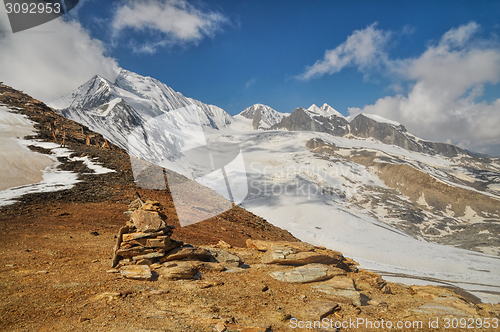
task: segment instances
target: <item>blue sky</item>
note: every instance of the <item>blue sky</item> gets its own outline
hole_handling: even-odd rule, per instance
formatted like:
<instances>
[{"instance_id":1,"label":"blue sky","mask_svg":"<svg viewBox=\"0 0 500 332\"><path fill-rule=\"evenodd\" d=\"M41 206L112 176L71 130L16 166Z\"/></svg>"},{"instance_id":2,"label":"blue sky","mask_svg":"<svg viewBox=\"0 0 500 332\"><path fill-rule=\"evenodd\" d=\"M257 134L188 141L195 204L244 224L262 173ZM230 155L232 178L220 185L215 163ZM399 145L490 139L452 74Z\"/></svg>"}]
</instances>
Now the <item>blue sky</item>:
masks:
<instances>
[{"instance_id":1,"label":"blue sky","mask_svg":"<svg viewBox=\"0 0 500 332\"><path fill-rule=\"evenodd\" d=\"M45 80L43 85L22 81L20 87L45 101L76 87L97 73L111 77L115 66L156 78L187 96L221 107L233 115L256 103L266 104L281 112L291 112L294 108L327 103L345 115L369 111L402 122L413 132L425 138L446 141L483 152L499 144L500 111L500 85L500 53L499 49L500 21L500 1L245 1L223 0L201 1L174 0L108 1L84 0L65 19L39 27L37 36L33 31L6 37L3 47L13 49L11 57L0 58L3 64L19 58L17 45L26 46L47 39L35 52L42 52L47 47L46 59L58 58L60 78L52 86ZM32 82L42 79L42 74L51 71L53 65L39 64L33 59L22 58L19 65L33 76ZM0 72L6 83L18 81L5 66ZM492 115L494 119L484 134L473 134ZM433 78L433 73L451 77L458 71L460 75L450 80ZM432 96L435 91L450 99L443 101ZM485 63L484 68L475 68L479 63ZM44 33L52 29L57 29L57 33ZM463 128L468 126L470 133L465 133ZM72 59L66 64L63 59Z\"/></svg>"},{"instance_id":2,"label":"blue sky","mask_svg":"<svg viewBox=\"0 0 500 332\"><path fill-rule=\"evenodd\" d=\"M153 54L136 51L129 43L143 39L155 40L155 31L142 33L130 28L123 31L127 36L119 38L109 54L118 60L120 66L129 70L154 77L186 95L222 107L231 114L239 113L245 108L256 103L266 104L282 112L290 112L297 107L308 107L311 103L321 104L325 102L347 115L348 107L360 107L375 102L378 98L395 93L388 87L393 83L386 77L376 72L367 76L351 66L333 75L328 75L305 82L293 78L324 56L325 50L334 48L342 43L356 30L364 29L377 21L377 28L393 34L388 46L389 53L394 59L418 56L425 51L427 45L437 40L450 29L474 21L482 26L479 34L487 38L492 34L500 34L500 2L487 2L457 1L323 1L208 1L196 7L222 14L228 21L220 24L220 31L199 41L179 43L157 48ZM82 6L78 16L83 26L91 31L92 36L111 44L113 39L105 21L96 25L95 18L106 20L113 16L115 5L110 3L106 6L90 1ZM498 96L498 88L488 90L487 97Z\"/></svg>"}]
</instances>

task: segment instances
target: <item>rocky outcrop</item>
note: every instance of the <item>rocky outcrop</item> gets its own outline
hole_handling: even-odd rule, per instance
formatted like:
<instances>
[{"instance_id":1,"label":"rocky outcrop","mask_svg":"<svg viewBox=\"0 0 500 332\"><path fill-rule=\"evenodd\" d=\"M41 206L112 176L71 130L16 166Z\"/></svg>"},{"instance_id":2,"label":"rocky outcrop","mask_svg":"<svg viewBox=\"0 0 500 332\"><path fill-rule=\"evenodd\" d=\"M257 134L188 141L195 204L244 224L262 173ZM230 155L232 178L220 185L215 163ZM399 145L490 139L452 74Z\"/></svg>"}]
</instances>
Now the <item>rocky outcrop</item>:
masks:
<instances>
[{"instance_id":1,"label":"rocky outcrop","mask_svg":"<svg viewBox=\"0 0 500 332\"><path fill-rule=\"evenodd\" d=\"M297 108L289 116L282 119L281 122L271 127L270 130L279 129L286 129L292 131L312 131L329 133L335 136L343 136L349 132L349 124L346 118L335 115L331 115L326 113L322 114L321 112L314 113L302 108Z\"/></svg>"},{"instance_id":2,"label":"rocky outcrop","mask_svg":"<svg viewBox=\"0 0 500 332\"><path fill-rule=\"evenodd\" d=\"M374 138L386 144L395 145L411 151L427 153L432 155L437 154L449 157L455 157L461 154L468 155L468 152L453 145L444 143L426 141L419 139L408 133L405 127L401 124L389 120L385 120L378 121L377 118L381 118L368 115L363 113L358 115L350 122L351 134L363 138Z\"/></svg>"},{"instance_id":3,"label":"rocky outcrop","mask_svg":"<svg viewBox=\"0 0 500 332\"><path fill-rule=\"evenodd\" d=\"M267 264L294 265L303 265L312 263L316 263L332 265L344 265L342 255L329 255L311 251L301 252L293 248L277 245L273 245L262 258L262 263Z\"/></svg>"},{"instance_id":4,"label":"rocky outcrop","mask_svg":"<svg viewBox=\"0 0 500 332\"><path fill-rule=\"evenodd\" d=\"M297 266L311 264L315 263L328 265L348 272L355 271L357 263L346 259L340 252L335 251L324 248L316 247L303 243L299 244L282 242L278 244L271 243L264 241L255 242L251 240L247 242L247 246L252 248L257 246L261 248L268 248L262 259L262 264L290 265Z\"/></svg>"}]
</instances>

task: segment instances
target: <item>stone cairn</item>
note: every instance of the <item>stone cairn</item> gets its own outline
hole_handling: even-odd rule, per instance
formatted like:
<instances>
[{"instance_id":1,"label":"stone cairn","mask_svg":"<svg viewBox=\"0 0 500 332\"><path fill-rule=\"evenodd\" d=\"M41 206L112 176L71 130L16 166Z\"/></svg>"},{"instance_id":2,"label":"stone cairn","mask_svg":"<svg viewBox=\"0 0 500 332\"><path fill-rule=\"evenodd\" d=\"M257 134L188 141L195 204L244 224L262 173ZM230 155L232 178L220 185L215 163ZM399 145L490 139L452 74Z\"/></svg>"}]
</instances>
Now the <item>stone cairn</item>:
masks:
<instances>
[{"instance_id":1,"label":"stone cairn","mask_svg":"<svg viewBox=\"0 0 500 332\"><path fill-rule=\"evenodd\" d=\"M146 280L152 280L156 274L166 279L171 280L201 278L200 269L221 271L233 267L239 267L242 263L241 259L237 256L224 250L205 246L193 246L170 238L175 227L167 224L167 216L163 213L163 208L159 202L147 200L144 202L136 193L135 200L129 205L129 209L125 214L130 216L130 219L124 227L120 228L113 252L112 269L108 272L120 272L123 277L131 279Z\"/></svg>"},{"instance_id":2,"label":"stone cairn","mask_svg":"<svg viewBox=\"0 0 500 332\"><path fill-rule=\"evenodd\" d=\"M125 212L130 218L126 225L119 230L113 256L112 267L121 267L129 265L151 265L155 263L160 263L162 258L171 250L182 246L184 242L171 239L172 232L175 227L166 224L167 217L163 212L163 208L159 202L147 200L145 202L139 197L129 205L129 211Z\"/></svg>"}]
</instances>

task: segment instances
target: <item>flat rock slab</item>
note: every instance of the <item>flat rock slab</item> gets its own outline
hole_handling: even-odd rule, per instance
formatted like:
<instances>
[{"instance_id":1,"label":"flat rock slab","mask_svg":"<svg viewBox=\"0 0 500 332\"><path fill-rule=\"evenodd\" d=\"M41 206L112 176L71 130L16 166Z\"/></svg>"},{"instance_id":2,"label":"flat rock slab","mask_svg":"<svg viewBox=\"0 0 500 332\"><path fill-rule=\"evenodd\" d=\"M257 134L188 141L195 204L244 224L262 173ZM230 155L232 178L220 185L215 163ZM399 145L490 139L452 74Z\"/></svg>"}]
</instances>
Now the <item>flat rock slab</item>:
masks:
<instances>
[{"instance_id":1,"label":"flat rock slab","mask_svg":"<svg viewBox=\"0 0 500 332\"><path fill-rule=\"evenodd\" d=\"M317 291L321 292L337 297L341 297L350 300L351 303L359 307L361 306L361 294L353 289L339 289L332 286L327 283L322 284L313 286L313 288Z\"/></svg>"},{"instance_id":2,"label":"flat rock slab","mask_svg":"<svg viewBox=\"0 0 500 332\"><path fill-rule=\"evenodd\" d=\"M475 310L474 306L458 298L453 296L446 297L436 298L432 301L412 310L416 312L428 313L433 310L439 315L471 316L475 314L476 310Z\"/></svg>"},{"instance_id":3,"label":"flat rock slab","mask_svg":"<svg viewBox=\"0 0 500 332\"><path fill-rule=\"evenodd\" d=\"M306 320L320 320L326 317L331 314L339 307L338 303L334 302L326 301L320 301L318 302L313 302L307 305L304 310L299 316Z\"/></svg>"},{"instance_id":4,"label":"flat rock slab","mask_svg":"<svg viewBox=\"0 0 500 332\"><path fill-rule=\"evenodd\" d=\"M123 277L128 279L145 280L151 280L153 276L151 271L148 265L128 265L120 268L120 272Z\"/></svg>"},{"instance_id":5,"label":"flat rock slab","mask_svg":"<svg viewBox=\"0 0 500 332\"><path fill-rule=\"evenodd\" d=\"M315 247L312 245L307 243L301 242L277 241L271 241L257 240L247 239L246 242L248 248L252 248L261 251L266 251L270 249L274 245L285 246L293 249L297 252L306 251L313 251Z\"/></svg>"},{"instance_id":6,"label":"flat rock slab","mask_svg":"<svg viewBox=\"0 0 500 332\"><path fill-rule=\"evenodd\" d=\"M224 271L227 273L238 273L248 271L249 269L242 268L238 267L233 267L235 268L231 268Z\"/></svg>"},{"instance_id":7,"label":"flat rock slab","mask_svg":"<svg viewBox=\"0 0 500 332\"><path fill-rule=\"evenodd\" d=\"M142 256L148 254L150 254L156 252L155 249L151 248L139 247L132 247L134 248L124 249L120 249L116 251L116 255L119 256L126 258L131 258L135 256Z\"/></svg>"},{"instance_id":8,"label":"flat rock slab","mask_svg":"<svg viewBox=\"0 0 500 332\"><path fill-rule=\"evenodd\" d=\"M161 268L158 272L161 278L168 280L192 279L199 271L195 264L179 264L179 265L167 268Z\"/></svg>"},{"instance_id":9,"label":"flat rock slab","mask_svg":"<svg viewBox=\"0 0 500 332\"><path fill-rule=\"evenodd\" d=\"M117 252L120 248L120 246L123 240L123 235L129 231L129 226L125 226L121 227L118 233L116 243L114 248L113 249L112 267L116 267L119 261L119 257L117 254Z\"/></svg>"},{"instance_id":10,"label":"flat rock slab","mask_svg":"<svg viewBox=\"0 0 500 332\"><path fill-rule=\"evenodd\" d=\"M160 231L152 233L148 232L149 233L141 232L136 232L125 234L123 234L123 241L127 242L144 238L152 238L158 236L160 236L164 234L165 230L160 230Z\"/></svg>"},{"instance_id":11,"label":"flat rock slab","mask_svg":"<svg viewBox=\"0 0 500 332\"><path fill-rule=\"evenodd\" d=\"M226 270L226 267L220 264L221 263L211 262L193 262L196 267L201 271L210 271L221 272Z\"/></svg>"},{"instance_id":12,"label":"flat rock slab","mask_svg":"<svg viewBox=\"0 0 500 332\"><path fill-rule=\"evenodd\" d=\"M419 313L428 314L430 314L436 316L441 316L448 315L464 317L468 316L468 314L459 310L442 305L434 302L430 302L423 305L415 309L411 309L411 311Z\"/></svg>"},{"instance_id":13,"label":"flat rock slab","mask_svg":"<svg viewBox=\"0 0 500 332\"><path fill-rule=\"evenodd\" d=\"M148 254L132 257L133 261L146 260L152 259L159 258L163 257L165 254L164 252L153 252Z\"/></svg>"},{"instance_id":14,"label":"flat rock slab","mask_svg":"<svg viewBox=\"0 0 500 332\"><path fill-rule=\"evenodd\" d=\"M326 280L334 276L332 275L328 266L321 264L311 264L304 266L300 267L287 271L280 271L270 272L269 275L273 278L280 281L284 282L297 283L305 283Z\"/></svg>"},{"instance_id":15,"label":"flat rock slab","mask_svg":"<svg viewBox=\"0 0 500 332\"><path fill-rule=\"evenodd\" d=\"M165 257L161 258L159 262L163 262L175 260L188 260L209 261L213 259L211 253L207 250L202 248L186 247L182 247L180 248L176 248L171 250L166 253Z\"/></svg>"},{"instance_id":16,"label":"flat rock slab","mask_svg":"<svg viewBox=\"0 0 500 332\"><path fill-rule=\"evenodd\" d=\"M335 277L322 283L321 286L330 288L335 289L356 290L354 282L352 278L345 276L337 276ZM319 285L317 286L313 286L314 288L319 287Z\"/></svg>"},{"instance_id":17,"label":"flat rock slab","mask_svg":"<svg viewBox=\"0 0 500 332\"><path fill-rule=\"evenodd\" d=\"M295 249L284 246L273 245L270 250L267 251L262 258L262 263L267 264L295 265L304 265L314 263L333 265L338 265L342 263L337 258L323 254L317 253L313 251L301 252L295 253Z\"/></svg>"},{"instance_id":18,"label":"flat rock slab","mask_svg":"<svg viewBox=\"0 0 500 332\"><path fill-rule=\"evenodd\" d=\"M154 211L136 210L131 215L131 220L133 224L139 232L145 232L147 233L156 232L165 228L166 226L165 222L158 213Z\"/></svg>"}]
</instances>

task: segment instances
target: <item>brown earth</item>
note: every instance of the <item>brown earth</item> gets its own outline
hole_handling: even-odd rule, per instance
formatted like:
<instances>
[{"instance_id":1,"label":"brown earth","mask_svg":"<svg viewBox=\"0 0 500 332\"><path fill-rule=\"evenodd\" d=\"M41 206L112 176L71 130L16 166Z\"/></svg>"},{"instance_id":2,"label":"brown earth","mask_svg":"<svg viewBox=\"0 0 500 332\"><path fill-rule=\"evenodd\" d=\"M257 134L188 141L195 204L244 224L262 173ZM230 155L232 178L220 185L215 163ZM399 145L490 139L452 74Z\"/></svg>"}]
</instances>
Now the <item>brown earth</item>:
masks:
<instances>
[{"instance_id":1,"label":"brown earth","mask_svg":"<svg viewBox=\"0 0 500 332\"><path fill-rule=\"evenodd\" d=\"M0 84L0 103L25 108L19 111L38 123L38 138L54 141L52 131L66 129L65 144L78 155L86 155L97 158L102 165L118 172L99 175L84 175L91 171L80 162L74 162L61 158L61 169L76 171L81 181L70 190L25 195L15 204L0 208L1 241L0 248L0 330L7 331L213 331L216 326L226 325L227 331L290 331L290 317L317 321L321 312L320 305L336 303L337 309L326 313L326 319L339 320L359 319L405 321L421 320L425 329L429 317L442 319L452 316L434 311L429 313L414 311L423 305L439 301L444 307L462 312L460 317L500 318L500 305L477 304L473 297L458 294L452 290L438 287L410 287L390 283L391 294L380 290L378 275L364 271L346 274L356 283L356 291L361 294L361 306L353 304L348 298L321 293L311 288L321 283L297 284L281 282L270 277L269 271L288 271L291 267L259 264L263 253L253 249L244 248L247 238L280 241L298 241L287 232L271 225L261 218L237 206L217 217L192 225L176 229L172 237L196 245L214 245L221 239L236 248L227 249L238 255L249 268L238 269L234 272L203 271L201 280L165 280L141 281L125 279L115 273L109 273L116 232L129 219L123 214L136 191L143 197L160 201L164 205L168 224L178 224L169 191L141 189L134 184L129 159L125 152L110 144L102 148L103 137L61 117L44 105L13 89ZM82 131L101 143L87 145L75 135ZM364 328L341 328L346 331L360 331ZM305 329L316 332L322 329Z\"/></svg>"}]
</instances>

